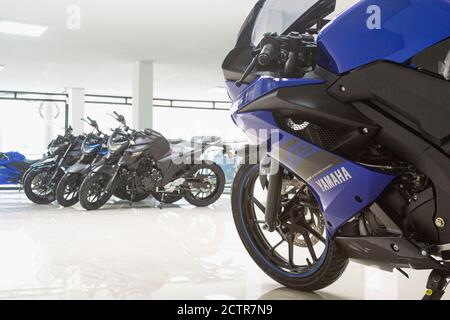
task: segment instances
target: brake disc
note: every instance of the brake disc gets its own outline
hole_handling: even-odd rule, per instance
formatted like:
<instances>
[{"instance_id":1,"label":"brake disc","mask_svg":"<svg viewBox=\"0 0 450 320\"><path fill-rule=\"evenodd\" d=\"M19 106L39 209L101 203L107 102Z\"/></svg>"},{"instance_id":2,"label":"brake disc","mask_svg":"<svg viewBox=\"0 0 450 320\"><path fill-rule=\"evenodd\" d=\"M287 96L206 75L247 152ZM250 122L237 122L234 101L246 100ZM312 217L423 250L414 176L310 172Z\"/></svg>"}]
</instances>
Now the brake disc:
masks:
<instances>
[{"instance_id":1,"label":"brake disc","mask_svg":"<svg viewBox=\"0 0 450 320\"><path fill-rule=\"evenodd\" d=\"M321 235L322 235L325 229L325 223L323 217L324 216L320 213L316 214L311 211L313 210L307 210L311 213L309 213L312 217L311 216L309 227ZM306 241L304 239L302 234L296 232L294 240L294 245L298 246L299 247L307 247ZM310 235L310 239L312 244L314 245L318 243L319 239L312 235Z\"/></svg>"},{"instance_id":2,"label":"brake disc","mask_svg":"<svg viewBox=\"0 0 450 320\"><path fill-rule=\"evenodd\" d=\"M320 210L306 209L306 213L302 213L305 215L304 220L308 223L309 227L320 234L323 234L325 227L325 222L322 214ZM305 187L305 183L300 180L294 178L289 180L285 179L283 180L282 184L281 195L287 195L294 190L300 190ZM295 233L294 241L294 245L301 247L307 247L306 241L304 240L303 235L299 233ZM310 234L310 239L313 245L317 244L320 240ZM309 198L313 197L309 191L304 194ZM315 201L307 201L313 203Z\"/></svg>"}]
</instances>

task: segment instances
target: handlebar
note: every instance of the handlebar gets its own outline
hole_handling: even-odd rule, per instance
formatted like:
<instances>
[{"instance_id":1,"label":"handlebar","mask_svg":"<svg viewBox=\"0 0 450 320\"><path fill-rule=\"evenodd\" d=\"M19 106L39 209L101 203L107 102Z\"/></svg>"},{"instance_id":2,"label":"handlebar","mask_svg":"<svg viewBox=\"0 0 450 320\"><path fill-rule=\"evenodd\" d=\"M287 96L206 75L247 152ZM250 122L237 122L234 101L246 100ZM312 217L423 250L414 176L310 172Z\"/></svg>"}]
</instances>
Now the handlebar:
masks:
<instances>
[{"instance_id":1,"label":"handlebar","mask_svg":"<svg viewBox=\"0 0 450 320\"><path fill-rule=\"evenodd\" d=\"M257 59L258 63L262 66L266 66L270 65L270 64L274 58L275 49L273 45L270 43L268 43L264 45L260 53L258 54Z\"/></svg>"},{"instance_id":2,"label":"handlebar","mask_svg":"<svg viewBox=\"0 0 450 320\"><path fill-rule=\"evenodd\" d=\"M279 35L276 33L267 33L262 40L257 48L253 52L253 59L244 72L241 78L234 83L238 88L242 85L255 68L260 67L257 71L266 71L277 74L281 77L303 77L305 73L309 71L316 65L317 53L317 44L313 35L309 34L301 34L297 32L292 32L287 35Z\"/></svg>"},{"instance_id":3,"label":"handlebar","mask_svg":"<svg viewBox=\"0 0 450 320\"><path fill-rule=\"evenodd\" d=\"M126 121L124 116L119 114L115 111L113 111L113 114L107 114L111 116L117 121L123 125L126 126Z\"/></svg>"}]
</instances>

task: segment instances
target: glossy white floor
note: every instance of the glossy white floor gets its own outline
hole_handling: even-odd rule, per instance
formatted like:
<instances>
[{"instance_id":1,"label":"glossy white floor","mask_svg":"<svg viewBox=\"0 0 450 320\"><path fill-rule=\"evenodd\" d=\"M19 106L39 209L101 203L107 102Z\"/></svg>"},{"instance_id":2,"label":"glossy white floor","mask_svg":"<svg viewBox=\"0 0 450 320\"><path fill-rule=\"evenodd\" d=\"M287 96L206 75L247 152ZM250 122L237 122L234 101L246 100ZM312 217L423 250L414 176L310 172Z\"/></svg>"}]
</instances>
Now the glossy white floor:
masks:
<instances>
[{"instance_id":1,"label":"glossy white floor","mask_svg":"<svg viewBox=\"0 0 450 320\"><path fill-rule=\"evenodd\" d=\"M229 199L226 195L214 205L208 208L195 208L185 203L167 207L162 210L155 208L155 203L150 200L131 208L125 202L116 202L99 211L87 213L79 207L64 209L54 206L38 206L30 203L23 193L2 191L0 195L0 298L5 299L416 299L422 297L427 276L425 272L412 272L410 281L398 273L388 273L350 263L345 275L335 285L314 294L297 292L283 288L262 273L249 258L239 240L232 221Z\"/></svg>"}]
</instances>

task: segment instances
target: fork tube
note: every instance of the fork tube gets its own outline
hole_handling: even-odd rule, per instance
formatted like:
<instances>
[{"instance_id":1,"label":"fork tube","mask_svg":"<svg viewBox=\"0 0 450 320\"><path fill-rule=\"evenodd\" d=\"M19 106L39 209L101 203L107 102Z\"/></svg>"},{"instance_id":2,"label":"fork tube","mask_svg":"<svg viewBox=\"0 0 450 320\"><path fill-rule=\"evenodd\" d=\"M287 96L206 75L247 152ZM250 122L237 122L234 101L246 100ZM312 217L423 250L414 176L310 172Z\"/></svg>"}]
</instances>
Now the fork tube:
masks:
<instances>
[{"instance_id":1,"label":"fork tube","mask_svg":"<svg viewBox=\"0 0 450 320\"><path fill-rule=\"evenodd\" d=\"M281 205L281 199L282 175L282 171L277 162L276 164L276 170L273 174L269 176L269 181L267 197L265 215L265 221L269 232L274 232L277 225L278 216L280 211Z\"/></svg>"}]
</instances>

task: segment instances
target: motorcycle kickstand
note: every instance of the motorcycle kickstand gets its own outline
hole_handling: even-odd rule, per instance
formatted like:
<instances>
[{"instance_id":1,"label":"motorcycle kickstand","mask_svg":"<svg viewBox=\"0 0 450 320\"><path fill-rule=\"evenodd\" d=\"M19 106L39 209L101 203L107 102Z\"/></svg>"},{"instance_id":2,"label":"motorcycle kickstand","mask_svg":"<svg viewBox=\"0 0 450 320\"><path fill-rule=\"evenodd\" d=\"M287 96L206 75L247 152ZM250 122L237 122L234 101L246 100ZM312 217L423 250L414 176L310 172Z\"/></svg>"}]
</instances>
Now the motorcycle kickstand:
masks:
<instances>
[{"instance_id":1,"label":"motorcycle kickstand","mask_svg":"<svg viewBox=\"0 0 450 320\"><path fill-rule=\"evenodd\" d=\"M161 211L163 208L163 203L165 195L165 193L162 193L161 196L161 200L158 205L158 207Z\"/></svg>"},{"instance_id":2,"label":"motorcycle kickstand","mask_svg":"<svg viewBox=\"0 0 450 320\"><path fill-rule=\"evenodd\" d=\"M428 279L427 285L427 289L425 295L422 300L440 300L444 294L449 282L450 273L445 271L437 270L433 270L430 275Z\"/></svg>"},{"instance_id":3,"label":"motorcycle kickstand","mask_svg":"<svg viewBox=\"0 0 450 320\"><path fill-rule=\"evenodd\" d=\"M131 208L134 201L135 197L135 192L137 188L136 189L137 184L136 181L136 177L134 174L132 181L131 195L129 203L129 205Z\"/></svg>"}]
</instances>

